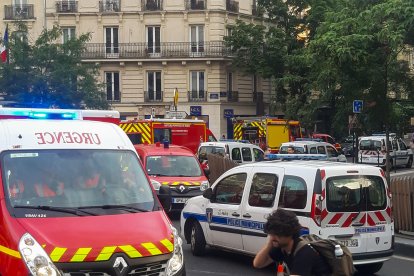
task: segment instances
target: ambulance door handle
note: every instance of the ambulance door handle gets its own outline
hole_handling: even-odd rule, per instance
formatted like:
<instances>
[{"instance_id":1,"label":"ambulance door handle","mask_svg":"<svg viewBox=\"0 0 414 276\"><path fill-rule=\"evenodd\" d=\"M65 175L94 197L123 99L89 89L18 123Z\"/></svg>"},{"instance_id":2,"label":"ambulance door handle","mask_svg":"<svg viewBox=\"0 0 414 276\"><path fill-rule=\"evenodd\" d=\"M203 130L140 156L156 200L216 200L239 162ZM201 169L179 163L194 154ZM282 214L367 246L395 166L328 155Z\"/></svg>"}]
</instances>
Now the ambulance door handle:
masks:
<instances>
[{"instance_id":1,"label":"ambulance door handle","mask_svg":"<svg viewBox=\"0 0 414 276\"><path fill-rule=\"evenodd\" d=\"M231 216L238 217L240 216L240 214L235 212L231 214L233 215Z\"/></svg>"},{"instance_id":2,"label":"ambulance door handle","mask_svg":"<svg viewBox=\"0 0 414 276\"><path fill-rule=\"evenodd\" d=\"M247 218L251 218L252 216L248 213L242 215L244 216L242 217Z\"/></svg>"}]
</instances>

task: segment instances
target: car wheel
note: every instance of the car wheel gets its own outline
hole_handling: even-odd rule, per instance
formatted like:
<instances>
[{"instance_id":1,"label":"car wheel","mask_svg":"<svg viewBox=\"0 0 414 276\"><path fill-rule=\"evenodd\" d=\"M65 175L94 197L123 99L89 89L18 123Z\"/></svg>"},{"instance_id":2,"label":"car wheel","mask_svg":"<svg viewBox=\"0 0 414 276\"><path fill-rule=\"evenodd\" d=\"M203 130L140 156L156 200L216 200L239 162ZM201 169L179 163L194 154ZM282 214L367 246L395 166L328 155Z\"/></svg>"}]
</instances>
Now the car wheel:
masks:
<instances>
[{"instance_id":1,"label":"car wheel","mask_svg":"<svg viewBox=\"0 0 414 276\"><path fill-rule=\"evenodd\" d=\"M377 272L382 268L383 264L383 262L379 262L381 263L375 263L360 265L356 266L357 271L364 275L369 275L373 274Z\"/></svg>"},{"instance_id":2,"label":"car wheel","mask_svg":"<svg viewBox=\"0 0 414 276\"><path fill-rule=\"evenodd\" d=\"M413 163L413 157L410 157L406 166L406 168L411 168Z\"/></svg>"},{"instance_id":3,"label":"car wheel","mask_svg":"<svg viewBox=\"0 0 414 276\"><path fill-rule=\"evenodd\" d=\"M205 254L206 241L205 240L204 234L202 230L201 225L196 221L194 221L191 228L191 234L190 238L191 248L192 254L195 256L201 256Z\"/></svg>"}]
</instances>

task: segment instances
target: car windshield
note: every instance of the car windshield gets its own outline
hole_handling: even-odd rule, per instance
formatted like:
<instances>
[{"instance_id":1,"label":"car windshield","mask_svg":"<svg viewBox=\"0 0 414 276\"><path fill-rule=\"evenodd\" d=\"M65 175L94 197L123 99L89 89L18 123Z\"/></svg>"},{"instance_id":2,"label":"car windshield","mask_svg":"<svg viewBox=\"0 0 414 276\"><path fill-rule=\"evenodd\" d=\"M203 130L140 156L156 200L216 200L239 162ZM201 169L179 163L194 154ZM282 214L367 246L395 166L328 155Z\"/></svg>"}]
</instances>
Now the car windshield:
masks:
<instances>
[{"instance_id":1,"label":"car windshield","mask_svg":"<svg viewBox=\"0 0 414 276\"><path fill-rule=\"evenodd\" d=\"M293 148L294 150L294 154L304 154L305 152L305 151L304 147L292 146L281 146L280 150L279 151L280 154L287 154L288 152L288 148Z\"/></svg>"},{"instance_id":2,"label":"car windshield","mask_svg":"<svg viewBox=\"0 0 414 276\"><path fill-rule=\"evenodd\" d=\"M327 179L326 185L327 189L327 209L331 212L349 212L370 211L381 210L385 209L387 201L385 187L384 183L381 177L375 176L345 176L341 177L335 177Z\"/></svg>"},{"instance_id":3,"label":"car windshield","mask_svg":"<svg viewBox=\"0 0 414 276\"><path fill-rule=\"evenodd\" d=\"M374 140L361 140L360 145L360 150L381 150L382 143L380 142L382 141Z\"/></svg>"},{"instance_id":4,"label":"car windshield","mask_svg":"<svg viewBox=\"0 0 414 276\"><path fill-rule=\"evenodd\" d=\"M165 155L160 156L148 156L146 162L146 168L148 175L155 176L171 176L194 177L198 177L202 175L202 172L196 158L192 156L183 156Z\"/></svg>"},{"instance_id":5,"label":"car windshield","mask_svg":"<svg viewBox=\"0 0 414 276\"><path fill-rule=\"evenodd\" d=\"M149 211L155 208L154 194L135 154L131 151L109 150L82 150L72 149L70 150L50 150L5 152L1 158L3 172L2 176L6 195L11 206L15 211L25 209L34 209L41 206L44 210L55 208L73 208L77 209L88 207L117 206L127 206L145 211Z\"/></svg>"},{"instance_id":6,"label":"car windshield","mask_svg":"<svg viewBox=\"0 0 414 276\"><path fill-rule=\"evenodd\" d=\"M218 154L224 156L225 154L225 149L224 147L214 146L201 146L198 152L198 157L200 161L201 162L205 160L207 160L207 155L210 154Z\"/></svg>"}]
</instances>

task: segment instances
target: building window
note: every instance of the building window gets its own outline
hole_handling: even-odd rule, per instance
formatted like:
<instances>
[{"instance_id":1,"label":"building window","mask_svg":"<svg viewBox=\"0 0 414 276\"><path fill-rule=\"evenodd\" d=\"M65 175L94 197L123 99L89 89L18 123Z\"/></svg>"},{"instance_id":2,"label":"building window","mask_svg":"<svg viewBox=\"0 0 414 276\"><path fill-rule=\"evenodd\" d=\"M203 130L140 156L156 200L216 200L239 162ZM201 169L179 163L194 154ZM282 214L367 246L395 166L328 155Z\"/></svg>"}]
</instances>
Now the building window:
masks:
<instances>
[{"instance_id":1,"label":"building window","mask_svg":"<svg viewBox=\"0 0 414 276\"><path fill-rule=\"evenodd\" d=\"M62 35L63 43L65 43L72 39L74 39L76 36L75 31L75 27L66 27L62 28Z\"/></svg>"},{"instance_id":2,"label":"building window","mask_svg":"<svg viewBox=\"0 0 414 276\"><path fill-rule=\"evenodd\" d=\"M107 100L110 101L120 101L120 85L119 72L105 72L106 82L106 86Z\"/></svg>"},{"instance_id":3,"label":"building window","mask_svg":"<svg viewBox=\"0 0 414 276\"><path fill-rule=\"evenodd\" d=\"M151 54L160 53L160 26L148 26L147 29L146 39L148 47L148 53Z\"/></svg>"},{"instance_id":4,"label":"building window","mask_svg":"<svg viewBox=\"0 0 414 276\"><path fill-rule=\"evenodd\" d=\"M21 31L17 31L13 32L13 35L15 42L28 43L28 41L27 36L28 38L27 32Z\"/></svg>"},{"instance_id":5,"label":"building window","mask_svg":"<svg viewBox=\"0 0 414 276\"><path fill-rule=\"evenodd\" d=\"M106 53L109 54L119 54L118 27L105 27L105 39Z\"/></svg>"},{"instance_id":6,"label":"building window","mask_svg":"<svg viewBox=\"0 0 414 276\"><path fill-rule=\"evenodd\" d=\"M233 91L233 73L231 72L230 71L227 75L227 90L228 92Z\"/></svg>"},{"instance_id":7,"label":"building window","mask_svg":"<svg viewBox=\"0 0 414 276\"><path fill-rule=\"evenodd\" d=\"M205 97L205 75L204 71L191 71L190 74L190 87L191 89L190 93L191 98L196 99L204 99Z\"/></svg>"},{"instance_id":8,"label":"building window","mask_svg":"<svg viewBox=\"0 0 414 276\"><path fill-rule=\"evenodd\" d=\"M204 52L204 26L202 25L192 25L194 26L190 26L190 34L191 48L191 52L193 53L197 53Z\"/></svg>"},{"instance_id":9,"label":"building window","mask_svg":"<svg viewBox=\"0 0 414 276\"><path fill-rule=\"evenodd\" d=\"M226 32L225 36L230 37L232 34L233 30L233 26L230 26L226 27Z\"/></svg>"},{"instance_id":10,"label":"building window","mask_svg":"<svg viewBox=\"0 0 414 276\"><path fill-rule=\"evenodd\" d=\"M151 101L158 101L162 100L162 96L161 77L161 71L151 71L147 72L147 83L148 99Z\"/></svg>"}]
</instances>

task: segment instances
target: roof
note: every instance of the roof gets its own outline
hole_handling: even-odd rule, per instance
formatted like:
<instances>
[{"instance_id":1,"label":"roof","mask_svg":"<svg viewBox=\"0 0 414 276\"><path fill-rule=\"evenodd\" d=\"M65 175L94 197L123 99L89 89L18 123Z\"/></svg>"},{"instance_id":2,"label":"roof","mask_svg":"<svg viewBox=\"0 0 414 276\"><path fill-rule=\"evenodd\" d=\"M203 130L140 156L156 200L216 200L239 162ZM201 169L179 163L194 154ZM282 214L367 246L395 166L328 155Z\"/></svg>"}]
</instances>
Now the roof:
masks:
<instances>
[{"instance_id":1,"label":"roof","mask_svg":"<svg viewBox=\"0 0 414 276\"><path fill-rule=\"evenodd\" d=\"M137 145L133 146L138 150L138 149L143 151L147 155L173 155L190 156L194 156L194 153L189 149L183 146L171 145L170 144L168 148L165 148L163 144L159 144L159 146L156 145L158 144L149 144L151 145L145 144L139 144L141 145Z\"/></svg>"},{"instance_id":2,"label":"roof","mask_svg":"<svg viewBox=\"0 0 414 276\"><path fill-rule=\"evenodd\" d=\"M31 119L8 119L6 120L0 120L0 150L47 149L128 149L133 149L132 144L126 134L115 124L96 121L76 120L53 120Z\"/></svg>"},{"instance_id":3,"label":"roof","mask_svg":"<svg viewBox=\"0 0 414 276\"><path fill-rule=\"evenodd\" d=\"M316 145L314 144L323 145L332 145L326 142L309 141L293 141L291 142L285 142L280 145L283 146L288 146L293 145L291 146L300 145Z\"/></svg>"},{"instance_id":4,"label":"roof","mask_svg":"<svg viewBox=\"0 0 414 276\"><path fill-rule=\"evenodd\" d=\"M253 144L249 143L238 142L230 141L219 141L217 142L204 142L200 144L200 148L202 146L223 146L227 145L232 146L239 146L244 147L248 146L258 148L260 149L261 148Z\"/></svg>"},{"instance_id":5,"label":"roof","mask_svg":"<svg viewBox=\"0 0 414 276\"><path fill-rule=\"evenodd\" d=\"M368 165L348 163L337 162L327 161L303 161L297 160L299 161L265 161L257 163L253 163L239 166L236 168L245 167L251 167L262 166L282 168L298 168L298 167L317 170L318 169L331 169L329 168L338 169L342 169L346 170L355 169L379 169L379 168Z\"/></svg>"}]
</instances>

